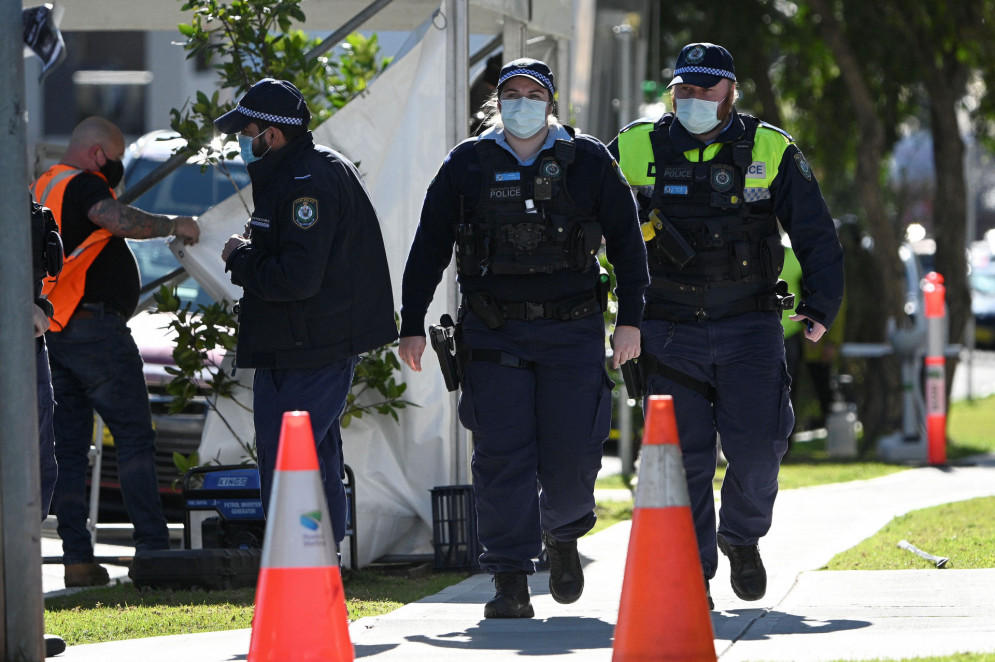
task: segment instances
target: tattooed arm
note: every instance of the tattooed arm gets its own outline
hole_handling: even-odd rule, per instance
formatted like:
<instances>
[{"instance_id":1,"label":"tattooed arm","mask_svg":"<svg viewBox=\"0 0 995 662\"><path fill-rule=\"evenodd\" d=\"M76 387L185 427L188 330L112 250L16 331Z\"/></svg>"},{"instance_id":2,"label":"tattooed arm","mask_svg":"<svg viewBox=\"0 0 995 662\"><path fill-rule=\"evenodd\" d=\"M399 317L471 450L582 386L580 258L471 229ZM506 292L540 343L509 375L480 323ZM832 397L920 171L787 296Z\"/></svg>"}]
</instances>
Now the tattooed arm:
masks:
<instances>
[{"instance_id":1,"label":"tattooed arm","mask_svg":"<svg viewBox=\"0 0 995 662\"><path fill-rule=\"evenodd\" d=\"M88 218L97 225L108 230L115 236L134 239L144 239L156 237L176 236L188 245L198 242L200 231L199 226L193 218L185 216L170 217L163 215L148 213L134 207L123 204L112 198L108 198L93 205L88 212Z\"/></svg>"}]
</instances>

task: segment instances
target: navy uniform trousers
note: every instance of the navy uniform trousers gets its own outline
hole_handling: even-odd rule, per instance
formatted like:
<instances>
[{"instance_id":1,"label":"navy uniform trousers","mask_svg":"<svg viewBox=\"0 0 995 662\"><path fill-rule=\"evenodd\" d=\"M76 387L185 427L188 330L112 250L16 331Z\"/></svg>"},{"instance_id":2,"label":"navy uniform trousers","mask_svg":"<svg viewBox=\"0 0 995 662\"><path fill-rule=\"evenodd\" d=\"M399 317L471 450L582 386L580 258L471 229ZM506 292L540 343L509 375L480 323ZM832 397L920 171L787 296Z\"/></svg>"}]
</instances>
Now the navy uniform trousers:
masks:
<instances>
[{"instance_id":1,"label":"navy uniform trousers","mask_svg":"<svg viewBox=\"0 0 995 662\"><path fill-rule=\"evenodd\" d=\"M261 497L264 511L268 514L284 413L290 411L307 411L312 426L321 476L336 544L341 544L347 527L348 506L343 481L345 474L340 421L352 383L354 370L359 358L352 357L319 368L307 369L269 369L257 368L254 375L253 396L258 470L260 475Z\"/></svg>"},{"instance_id":2,"label":"navy uniform trousers","mask_svg":"<svg viewBox=\"0 0 995 662\"><path fill-rule=\"evenodd\" d=\"M783 333L779 312L748 313L712 321L680 322L645 320L642 326L643 348L665 364L715 388L714 401L657 373L648 379L648 393L672 395L703 573L708 580L714 576L717 562L716 521L713 491L718 441L728 464L721 492L718 532L735 545L755 544L770 530L780 464L795 420L789 397L790 381L786 373Z\"/></svg>"},{"instance_id":3,"label":"navy uniform trousers","mask_svg":"<svg viewBox=\"0 0 995 662\"><path fill-rule=\"evenodd\" d=\"M472 360L464 370L459 408L460 421L473 435L472 468L478 520L478 537L484 551L479 558L482 571L493 573L520 570L530 573L535 571L533 560L541 551L541 529L562 541L575 540L590 530L596 521L593 492L611 422L611 382L605 370L604 321L599 313L569 322L544 319L531 321L509 320L500 329L489 330L475 314L468 313L463 325L463 342L474 349L500 350L532 364L528 367L514 367L484 360Z\"/></svg>"}]
</instances>

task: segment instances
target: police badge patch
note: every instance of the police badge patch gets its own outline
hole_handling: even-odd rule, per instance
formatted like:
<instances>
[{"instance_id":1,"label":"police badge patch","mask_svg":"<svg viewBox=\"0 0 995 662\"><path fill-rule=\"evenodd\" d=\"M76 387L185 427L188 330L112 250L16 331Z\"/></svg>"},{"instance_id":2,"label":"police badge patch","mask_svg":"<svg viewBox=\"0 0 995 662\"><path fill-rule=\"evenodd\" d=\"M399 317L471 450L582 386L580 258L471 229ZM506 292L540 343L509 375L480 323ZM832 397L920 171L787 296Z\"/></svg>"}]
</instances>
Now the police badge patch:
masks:
<instances>
[{"instance_id":1,"label":"police badge patch","mask_svg":"<svg viewBox=\"0 0 995 662\"><path fill-rule=\"evenodd\" d=\"M705 55L705 49L699 45L695 45L686 55L686 60L692 64L696 64L700 63L703 59Z\"/></svg>"},{"instance_id":2,"label":"police badge patch","mask_svg":"<svg viewBox=\"0 0 995 662\"><path fill-rule=\"evenodd\" d=\"M801 152L799 151L794 154L794 160L802 176L808 181L812 181L812 172L809 164Z\"/></svg>"},{"instance_id":3,"label":"police badge patch","mask_svg":"<svg viewBox=\"0 0 995 662\"><path fill-rule=\"evenodd\" d=\"M734 181L733 167L728 165L721 164L711 165L711 180L712 188L719 192L727 192L732 188Z\"/></svg>"},{"instance_id":4,"label":"police badge patch","mask_svg":"<svg viewBox=\"0 0 995 662\"><path fill-rule=\"evenodd\" d=\"M307 229L314 225L318 219L318 200L308 197L303 197L295 200L293 204L293 219L295 224L303 229Z\"/></svg>"},{"instance_id":5,"label":"police badge patch","mask_svg":"<svg viewBox=\"0 0 995 662\"><path fill-rule=\"evenodd\" d=\"M540 165L539 170L542 175L551 179L558 179L562 177L563 171L559 163L553 159L544 159Z\"/></svg>"}]
</instances>

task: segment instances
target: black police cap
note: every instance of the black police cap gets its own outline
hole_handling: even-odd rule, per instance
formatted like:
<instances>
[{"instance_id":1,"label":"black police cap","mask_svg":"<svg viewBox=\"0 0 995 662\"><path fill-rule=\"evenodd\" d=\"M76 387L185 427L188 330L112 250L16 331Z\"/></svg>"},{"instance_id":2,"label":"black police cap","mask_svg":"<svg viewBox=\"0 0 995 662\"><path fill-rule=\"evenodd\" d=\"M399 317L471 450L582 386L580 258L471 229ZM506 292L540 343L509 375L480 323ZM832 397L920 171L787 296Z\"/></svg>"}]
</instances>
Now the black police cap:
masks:
<instances>
[{"instance_id":1,"label":"black police cap","mask_svg":"<svg viewBox=\"0 0 995 662\"><path fill-rule=\"evenodd\" d=\"M213 122L219 132L226 134L238 133L254 120L270 124L302 125L306 128L310 121L311 117L307 104L300 91L289 81L265 78L253 85L242 97L235 108Z\"/></svg>"},{"instance_id":2,"label":"black police cap","mask_svg":"<svg viewBox=\"0 0 995 662\"><path fill-rule=\"evenodd\" d=\"M501 70L497 86L498 90L509 79L516 76L525 76L543 85L549 91L551 99L555 93L554 76L546 63L530 58L520 58L507 63Z\"/></svg>"},{"instance_id":3,"label":"black police cap","mask_svg":"<svg viewBox=\"0 0 995 662\"><path fill-rule=\"evenodd\" d=\"M668 87L680 84L686 84L708 88L713 87L724 77L736 81L733 57L723 46L705 42L686 45L679 54L674 72L674 77Z\"/></svg>"}]
</instances>

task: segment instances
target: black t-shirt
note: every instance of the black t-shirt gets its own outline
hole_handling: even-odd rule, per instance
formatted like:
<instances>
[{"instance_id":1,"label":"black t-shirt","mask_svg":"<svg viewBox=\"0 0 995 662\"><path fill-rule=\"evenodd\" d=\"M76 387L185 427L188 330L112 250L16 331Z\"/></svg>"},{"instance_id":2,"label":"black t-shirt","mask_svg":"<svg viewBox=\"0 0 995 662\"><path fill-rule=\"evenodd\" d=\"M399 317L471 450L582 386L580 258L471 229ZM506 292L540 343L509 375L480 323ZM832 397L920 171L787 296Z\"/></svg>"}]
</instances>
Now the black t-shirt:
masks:
<instances>
[{"instance_id":1,"label":"black t-shirt","mask_svg":"<svg viewBox=\"0 0 995 662\"><path fill-rule=\"evenodd\" d=\"M86 284L81 303L103 303L119 312L127 318L133 314L137 306L141 284L137 261L123 238L112 237L87 271ZM105 181L96 175L84 172L72 178L67 185L63 200L61 233L65 251L68 256L88 236L100 227L88 219L87 212L97 203L113 196Z\"/></svg>"}]
</instances>

